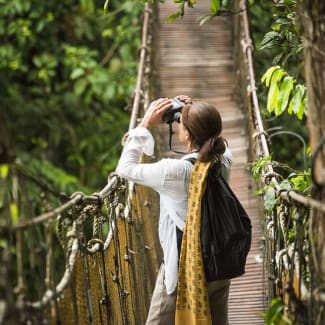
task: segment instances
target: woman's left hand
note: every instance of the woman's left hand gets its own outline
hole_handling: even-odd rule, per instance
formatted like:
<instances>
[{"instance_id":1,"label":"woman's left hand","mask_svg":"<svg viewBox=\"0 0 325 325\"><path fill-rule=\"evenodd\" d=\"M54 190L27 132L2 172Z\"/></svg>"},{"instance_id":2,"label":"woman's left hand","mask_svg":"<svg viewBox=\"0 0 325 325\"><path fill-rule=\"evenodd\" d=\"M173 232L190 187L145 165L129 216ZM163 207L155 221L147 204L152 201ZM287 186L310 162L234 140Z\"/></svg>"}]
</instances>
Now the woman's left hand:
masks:
<instances>
[{"instance_id":1,"label":"woman's left hand","mask_svg":"<svg viewBox=\"0 0 325 325\"><path fill-rule=\"evenodd\" d=\"M161 98L152 102L146 112L139 126L142 127L149 129L152 127L163 123L162 119L162 115L168 110L172 108L172 103L170 99L168 98Z\"/></svg>"},{"instance_id":2,"label":"woman's left hand","mask_svg":"<svg viewBox=\"0 0 325 325\"><path fill-rule=\"evenodd\" d=\"M179 95L175 97L178 98L178 99L186 104L192 104L193 102L192 98L186 95Z\"/></svg>"}]
</instances>

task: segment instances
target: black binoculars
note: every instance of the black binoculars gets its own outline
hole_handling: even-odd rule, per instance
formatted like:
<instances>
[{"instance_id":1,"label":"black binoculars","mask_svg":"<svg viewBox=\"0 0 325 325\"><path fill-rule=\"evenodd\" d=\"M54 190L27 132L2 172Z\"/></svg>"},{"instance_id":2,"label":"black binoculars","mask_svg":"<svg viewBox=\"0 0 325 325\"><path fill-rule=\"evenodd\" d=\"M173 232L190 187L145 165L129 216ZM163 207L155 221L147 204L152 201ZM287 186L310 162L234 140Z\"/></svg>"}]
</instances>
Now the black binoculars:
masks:
<instances>
[{"instance_id":1,"label":"black binoculars","mask_svg":"<svg viewBox=\"0 0 325 325\"><path fill-rule=\"evenodd\" d=\"M185 103L176 98L172 98L171 100L173 105L172 108L167 111L162 115L162 119L165 123L170 124L174 122L175 121L179 123L180 123L181 110L185 105Z\"/></svg>"}]
</instances>

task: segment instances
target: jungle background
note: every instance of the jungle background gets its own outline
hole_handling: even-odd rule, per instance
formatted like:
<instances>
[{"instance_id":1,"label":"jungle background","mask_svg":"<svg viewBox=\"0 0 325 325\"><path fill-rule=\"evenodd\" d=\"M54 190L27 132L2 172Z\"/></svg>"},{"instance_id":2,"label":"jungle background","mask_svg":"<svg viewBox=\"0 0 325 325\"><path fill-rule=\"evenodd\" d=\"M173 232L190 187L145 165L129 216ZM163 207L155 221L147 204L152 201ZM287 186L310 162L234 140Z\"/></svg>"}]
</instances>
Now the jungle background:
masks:
<instances>
[{"instance_id":1,"label":"jungle background","mask_svg":"<svg viewBox=\"0 0 325 325\"><path fill-rule=\"evenodd\" d=\"M40 2L35 0L0 0L0 209L0 225L15 224L22 213L36 215L44 212L44 193L50 193L59 198L66 198L77 190L89 194L100 190L107 182L107 176L114 170L122 148L121 142L129 121L138 61L144 1L120 1L111 0L104 5L103 0L69 0ZM254 49L255 69L259 98L267 131L274 134L271 141L272 159L279 162L279 172L286 178L292 171L305 174L303 191L310 185L310 142L306 118L307 108L305 64L303 41L304 21L303 8L311 9L312 1L281 0L277 1L264 1L248 0L248 6ZM231 1L212 1L211 10L216 15L232 15L237 13L231 11ZM283 90L280 105L272 103L277 96L271 93L271 71L277 70L278 94ZM194 5L196 1L175 1L176 20ZM23 192L33 211L22 211L16 200L18 190ZM18 189L14 180L9 187L7 180L18 178L29 179L28 187ZM1 232L0 247L4 247L12 234ZM291 90L298 100L290 106L289 97ZM31 286L37 292L37 283Z\"/></svg>"}]
</instances>

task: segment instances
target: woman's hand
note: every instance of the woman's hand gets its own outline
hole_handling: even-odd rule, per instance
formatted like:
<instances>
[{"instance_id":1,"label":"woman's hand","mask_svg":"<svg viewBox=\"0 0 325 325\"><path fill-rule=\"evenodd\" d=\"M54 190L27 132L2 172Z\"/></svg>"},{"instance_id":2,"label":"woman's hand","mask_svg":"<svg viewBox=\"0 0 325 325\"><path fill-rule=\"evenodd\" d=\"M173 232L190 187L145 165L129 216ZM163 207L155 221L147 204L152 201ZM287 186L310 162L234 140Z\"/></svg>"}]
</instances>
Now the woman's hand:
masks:
<instances>
[{"instance_id":1,"label":"woman's hand","mask_svg":"<svg viewBox=\"0 0 325 325\"><path fill-rule=\"evenodd\" d=\"M179 95L175 97L178 98L178 99L186 104L192 104L193 102L192 98L188 96L184 95Z\"/></svg>"},{"instance_id":2,"label":"woman's hand","mask_svg":"<svg viewBox=\"0 0 325 325\"><path fill-rule=\"evenodd\" d=\"M170 99L168 98L161 98L154 101L152 102L146 112L139 126L142 127L149 129L154 126L163 123L162 118L163 113L172 108L172 103Z\"/></svg>"}]
</instances>

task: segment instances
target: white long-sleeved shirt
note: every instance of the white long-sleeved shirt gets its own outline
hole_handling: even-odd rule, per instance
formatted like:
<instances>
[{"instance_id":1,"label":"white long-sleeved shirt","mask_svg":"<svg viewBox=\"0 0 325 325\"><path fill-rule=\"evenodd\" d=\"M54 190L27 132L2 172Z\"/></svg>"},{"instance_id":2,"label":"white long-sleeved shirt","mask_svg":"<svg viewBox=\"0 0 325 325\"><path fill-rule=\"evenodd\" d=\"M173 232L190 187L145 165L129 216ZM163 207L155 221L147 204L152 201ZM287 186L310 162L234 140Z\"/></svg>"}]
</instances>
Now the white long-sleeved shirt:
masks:
<instances>
[{"instance_id":1,"label":"white long-sleeved shirt","mask_svg":"<svg viewBox=\"0 0 325 325\"><path fill-rule=\"evenodd\" d=\"M144 185L152 188L160 194L160 201L159 237L163 252L165 269L165 283L167 294L173 293L177 287L178 277L178 253L176 235L176 226L183 231L186 219L189 182L193 164L186 159L193 157L197 159L198 153L192 153L186 155L180 159L163 159L157 162L151 163L141 163L139 162L143 153L149 156L153 155L154 149L154 140L152 135L147 128L137 127L129 132L128 138L118 164L116 171L120 176L135 183ZM228 148L223 157L223 164L226 174L229 174L232 157Z\"/></svg>"}]
</instances>

